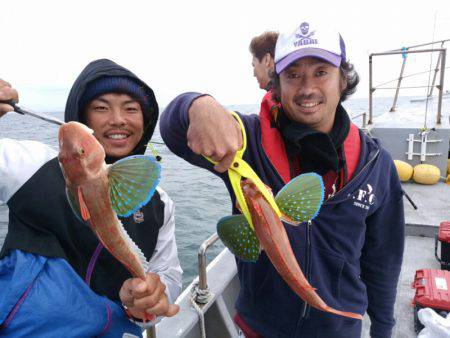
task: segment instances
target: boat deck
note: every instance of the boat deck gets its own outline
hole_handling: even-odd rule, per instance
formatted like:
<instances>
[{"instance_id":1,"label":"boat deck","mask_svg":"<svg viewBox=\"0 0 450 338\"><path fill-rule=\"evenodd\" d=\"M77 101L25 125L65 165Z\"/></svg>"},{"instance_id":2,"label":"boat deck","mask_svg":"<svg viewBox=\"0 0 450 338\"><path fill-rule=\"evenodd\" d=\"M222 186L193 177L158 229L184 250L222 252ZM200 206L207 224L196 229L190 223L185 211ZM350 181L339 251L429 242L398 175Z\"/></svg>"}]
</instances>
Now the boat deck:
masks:
<instances>
[{"instance_id":1,"label":"boat deck","mask_svg":"<svg viewBox=\"0 0 450 338\"><path fill-rule=\"evenodd\" d=\"M434 239L417 236L407 236L406 238L402 269L398 284L396 305L395 306L395 314L396 324L392 336L394 338L410 338L416 336L414 329L414 317L413 313L414 309L411 303L414 296L415 290L411 288L411 284L414 278L416 270L429 268L436 269L440 269L439 264L434 256ZM370 320L366 314L363 321L363 331L362 338L370 338L369 332L370 326Z\"/></svg>"},{"instance_id":2,"label":"boat deck","mask_svg":"<svg viewBox=\"0 0 450 338\"><path fill-rule=\"evenodd\" d=\"M420 235L429 237L433 237L437 230L437 228L442 221L450 220L450 185L441 182L434 185L424 185L412 183L402 183L403 188L417 206L418 210L415 210L405 197L404 199L405 221L407 228L408 234L413 235Z\"/></svg>"}]
</instances>

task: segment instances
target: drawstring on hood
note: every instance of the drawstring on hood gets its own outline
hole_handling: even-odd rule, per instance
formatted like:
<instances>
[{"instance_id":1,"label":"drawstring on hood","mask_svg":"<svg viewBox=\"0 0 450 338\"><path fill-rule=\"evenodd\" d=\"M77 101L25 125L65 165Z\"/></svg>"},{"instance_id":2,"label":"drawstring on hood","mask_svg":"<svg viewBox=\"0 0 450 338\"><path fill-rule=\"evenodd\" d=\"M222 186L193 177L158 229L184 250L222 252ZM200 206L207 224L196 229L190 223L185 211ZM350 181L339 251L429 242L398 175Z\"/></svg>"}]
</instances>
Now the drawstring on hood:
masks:
<instances>
[{"instance_id":1,"label":"drawstring on hood","mask_svg":"<svg viewBox=\"0 0 450 338\"><path fill-rule=\"evenodd\" d=\"M130 95L137 98L141 105L144 119L144 133L140 141L129 155L144 154L148 143L152 136L156 125L159 113L158 105L153 90L133 73L125 68L108 59L99 59L88 64L80 74L74 83L68 97L65 110L65 122L75 121L84 123L84 109L91 100L95 99L95 95L92 97L92 90L88 91L89 88L99 88L94 84L99 83L99 78L115 78L122 79L127 82L137 85L132 91L137 95ZM106 156L106 163L112 163L119 159ZM118 82L115 79L108 82L109 84ZM122 92L129 94L129 90L123 90ZM105 91L96 96L106 93Z\"/></svg>"}]
</instances>

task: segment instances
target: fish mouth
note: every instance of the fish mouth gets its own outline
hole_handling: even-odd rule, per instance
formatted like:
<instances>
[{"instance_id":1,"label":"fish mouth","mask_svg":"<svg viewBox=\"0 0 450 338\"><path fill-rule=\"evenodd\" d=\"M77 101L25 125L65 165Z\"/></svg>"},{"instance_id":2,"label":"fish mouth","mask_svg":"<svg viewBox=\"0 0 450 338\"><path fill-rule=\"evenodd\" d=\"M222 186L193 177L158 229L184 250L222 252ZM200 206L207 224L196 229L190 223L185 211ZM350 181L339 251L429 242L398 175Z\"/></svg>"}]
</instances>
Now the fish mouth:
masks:
<instances>
[{"instance_id":1,"label":"fish mouth","mask_svg":"<svg viewBox=\"0 0 450 338\"><path fill-rule=\"evenodd\" d=\"M250 180L252 179L247 179L242 181L241 182L241 187L244 193L252 198L256 198L257 197L261 194L254 183Z\"/></svg>"}]
</instances>

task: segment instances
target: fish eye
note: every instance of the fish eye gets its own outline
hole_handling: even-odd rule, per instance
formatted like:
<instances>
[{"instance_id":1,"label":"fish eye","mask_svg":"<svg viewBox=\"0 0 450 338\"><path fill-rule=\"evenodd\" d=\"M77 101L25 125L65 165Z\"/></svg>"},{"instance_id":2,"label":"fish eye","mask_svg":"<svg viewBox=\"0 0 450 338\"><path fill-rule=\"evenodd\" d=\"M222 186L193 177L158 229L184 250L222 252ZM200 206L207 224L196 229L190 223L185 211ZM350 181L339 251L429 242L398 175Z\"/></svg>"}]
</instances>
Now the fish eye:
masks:
<instances>
[{"instance_id":1,"label":"fish eye","mask_svg":"<svg viewBox=\"0 0 450 338\"><path fill-rule=\"evenodd\" d=\"M85 152L85 151L82 147L80 150L81 155L82 154L86 153Z\"/></svg>"}]
</instances>

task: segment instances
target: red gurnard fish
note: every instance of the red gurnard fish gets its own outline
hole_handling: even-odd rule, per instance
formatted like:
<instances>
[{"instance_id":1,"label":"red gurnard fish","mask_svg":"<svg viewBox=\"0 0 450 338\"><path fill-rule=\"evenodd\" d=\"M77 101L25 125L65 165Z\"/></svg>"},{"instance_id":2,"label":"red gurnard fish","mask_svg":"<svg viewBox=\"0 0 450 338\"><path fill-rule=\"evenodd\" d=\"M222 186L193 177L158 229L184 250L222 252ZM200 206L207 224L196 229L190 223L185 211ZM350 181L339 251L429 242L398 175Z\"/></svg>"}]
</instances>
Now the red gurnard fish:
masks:
<instances>
[{"instance_id":1,"label":"red gurnard fish","mask_svg":"<svg viewBox=\"0 0 450 338\"><path fill-rule=\"evenodd\" d=\"M148 202L153 194L159 181L160 175L160 165L150 156L131 156L120 160L111 165L105 164L105 152L103 148L94 136L92 130L79 122L69 122L60 127L58 136L60 149L59 158L65 180L68 199L73 210L81 220L87 222L100 241L108 251L126 267L133 276L144 280L148 267L148 263L143 253L132 240L124 229L122 224L117 215L125 217L130 215Z\"/></svg>"},{"instance_id":2,"label":"red gurnard fish","mask_svg":"<svg viewBox=\"0 0 450 338\"><path fill-rule=\"evenodd\" d=\"M259 256L261 249L265 250L270 261L283 279L300 298L317 309L343 316L361 320L362 316L356 313L340 311L328 306L320 297L306 279L295 257L284 226L276 213L252 181L248 179L241 182L243 193L252 218L254 232L243 215L235 215L222 218L219 222L217 228L219 236L227 247L242 260L255 262ZM283 215L282 219L293 225L316 218L323 200L323 183L320 175L309 173L297 177L287 184L276 196L275 200Z\"/></svg>"},{"instance_id":3,"label":"red gurnard fish","mask_svg":"<svg viewBox=\"0 0 450 338\"><path fill-rule=\"evenodd\" d=\"M283 224L273 209L253 183L249 180L244 180L242 184L243 193L251 213L255 232L261 245L275 268L284 280L297 295L310 305L320 310L351 318L362 319L361 315L356 313L340 311L330 307L322 300L309 283L305 277L295 257Z\"/></svg>"}]
</instances>

